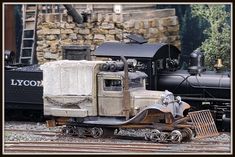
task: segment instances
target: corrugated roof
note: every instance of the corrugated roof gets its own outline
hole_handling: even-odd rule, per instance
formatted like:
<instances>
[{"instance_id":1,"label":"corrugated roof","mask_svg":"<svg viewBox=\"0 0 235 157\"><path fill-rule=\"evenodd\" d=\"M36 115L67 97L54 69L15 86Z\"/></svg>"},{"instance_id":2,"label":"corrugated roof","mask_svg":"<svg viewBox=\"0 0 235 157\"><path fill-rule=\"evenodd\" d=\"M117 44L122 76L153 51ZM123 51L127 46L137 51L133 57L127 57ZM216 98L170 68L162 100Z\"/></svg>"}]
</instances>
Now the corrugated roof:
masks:
<instances>
[{"instance_id":1,"label":"corrugated roof","mask_svg":"<svg viewBox=\"0 0 235 157\"><path fill-rule=\"evenodd\" d=\"M116 56L135 57L148 58L152 58L158 53L162 51L174 51L178 53L180 53L180 50L176 47L175 46L164 43L151 44L149 43L140 44L136 43L130 43L112 42L107 42L105 43L104 43L97 48L95 52L95 56L110 57Z\"/></svg>"}]
</instances>

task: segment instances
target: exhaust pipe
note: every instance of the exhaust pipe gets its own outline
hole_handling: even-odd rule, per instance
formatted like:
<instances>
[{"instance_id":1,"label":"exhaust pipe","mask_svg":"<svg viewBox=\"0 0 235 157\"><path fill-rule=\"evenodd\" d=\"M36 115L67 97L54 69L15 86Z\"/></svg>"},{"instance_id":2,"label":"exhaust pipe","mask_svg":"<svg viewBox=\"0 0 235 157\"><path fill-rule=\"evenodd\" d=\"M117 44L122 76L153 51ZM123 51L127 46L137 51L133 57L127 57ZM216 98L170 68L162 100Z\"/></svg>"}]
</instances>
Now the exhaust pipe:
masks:
<instances>
[{"instance_id":1,"label":"exhaust pipe","mask_svg":"<svg viewBox=\"0 0 235 157\"><path fill-rule=\"evenodd\" d=\"M123 61L124 65L124 84L123 99L123 111L126 117L126 120L129 119L130 105L130 94L129 89L128 70L128 64L126 58L123 56L121 56L121 60Z\"/></svg>"},{"instance_id":2,"label":"exhaust pipe","mask_svg":"<svg viewBox=\"0 0 235 157\"><path fill-rule=\"evenodd\" d=\"M84 19L82 15L77 12L75 8L72 7L72 5L64 5L64 6L67 10L68 11L68 15L72 16L72 17L75 23L76 22L78 24L82 24L84 21Z\"/></svg>"}]
</instances>

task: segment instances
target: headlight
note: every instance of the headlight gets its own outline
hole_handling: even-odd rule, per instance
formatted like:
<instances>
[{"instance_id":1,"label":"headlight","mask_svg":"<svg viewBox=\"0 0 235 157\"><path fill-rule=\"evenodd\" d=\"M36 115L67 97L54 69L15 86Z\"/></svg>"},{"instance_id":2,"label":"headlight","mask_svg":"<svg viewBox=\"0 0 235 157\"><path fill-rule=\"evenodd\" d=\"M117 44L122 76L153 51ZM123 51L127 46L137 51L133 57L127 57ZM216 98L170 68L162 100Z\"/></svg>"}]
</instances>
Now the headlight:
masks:
<instances>
[{"instance_id":1,"label":"headlight","mask_svg":"<svg viewBox=\"0 0 235 157\"><path fill-rule=\"evenodd\" d=\"M176 99L177 102L180 103L181 103L181 97L179 96L177 96Z\"/></svg>"},{"instance_id":2,"label":"headlight","mask_svg":"<svg viewBox=\"0 0 235 157\"><path fill-rule=\"evenodd\" d=\"M162 96L161 97L162 103L166 105L172 102L174 102L174 95L170 92L166 90Z\"/></svg>"}]
</instances>

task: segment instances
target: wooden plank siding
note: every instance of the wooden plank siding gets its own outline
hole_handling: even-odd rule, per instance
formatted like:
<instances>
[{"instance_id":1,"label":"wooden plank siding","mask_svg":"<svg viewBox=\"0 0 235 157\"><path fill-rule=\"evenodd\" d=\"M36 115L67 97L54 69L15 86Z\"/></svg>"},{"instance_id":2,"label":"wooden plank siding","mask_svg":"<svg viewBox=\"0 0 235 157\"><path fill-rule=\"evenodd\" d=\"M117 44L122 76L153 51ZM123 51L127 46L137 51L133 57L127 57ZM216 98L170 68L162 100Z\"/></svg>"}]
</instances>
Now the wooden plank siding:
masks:
<instances>
[{"instance_id":1,"label":"wooden plank siding","mask_svg":"<svg viewBox=\"0 0 235 157\"><path fill-rule=\"evenodd\" d=\"M9 4L10 5L5 5L4 8L4 27L5 25L4 30L5 35L4 38L4 49L7 50L5 49L11 50L15 52L16 52L16 38L15 23L14 6Z\"/></svg>"}]
</instances>

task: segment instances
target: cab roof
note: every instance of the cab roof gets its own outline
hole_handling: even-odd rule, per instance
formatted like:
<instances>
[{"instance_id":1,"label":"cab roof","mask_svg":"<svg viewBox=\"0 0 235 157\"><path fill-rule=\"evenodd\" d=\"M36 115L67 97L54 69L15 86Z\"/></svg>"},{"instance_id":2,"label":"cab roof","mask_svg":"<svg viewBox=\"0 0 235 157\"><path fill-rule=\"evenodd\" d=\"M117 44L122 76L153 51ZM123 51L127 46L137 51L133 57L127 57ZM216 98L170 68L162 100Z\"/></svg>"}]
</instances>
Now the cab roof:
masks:
<instances>
[{"instance_id":1,"label":"cab roof","mask_svg":"<svg viewBox=\"0 0 235 157\"><path fill-rule=\"evenodd\" d=\"M180 50L176 47L170 44L164 43L134 43L114 42L106 42L101 45L95 50L95 56L100 57L117 57L121 56L128 57L150 58L154 58L159 56L158 55L164 54L169 51L174 54L180 54Z\"/></svg>"}]
</instances>

